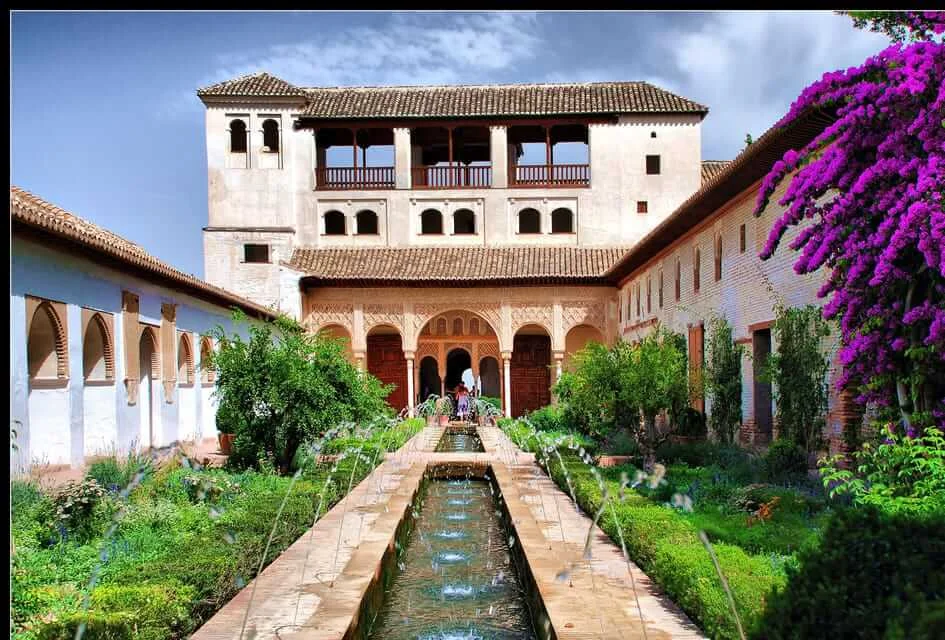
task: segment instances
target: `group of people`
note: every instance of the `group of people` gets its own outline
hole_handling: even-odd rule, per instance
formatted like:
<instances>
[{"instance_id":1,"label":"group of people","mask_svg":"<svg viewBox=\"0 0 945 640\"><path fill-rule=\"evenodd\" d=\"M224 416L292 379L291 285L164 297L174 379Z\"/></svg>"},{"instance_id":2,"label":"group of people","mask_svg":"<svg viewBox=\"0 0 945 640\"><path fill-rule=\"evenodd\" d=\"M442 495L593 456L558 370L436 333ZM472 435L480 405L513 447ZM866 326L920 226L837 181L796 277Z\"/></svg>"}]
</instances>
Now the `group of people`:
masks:
<instances>
[{"instance_id":1,"label":"group of people","mask_svg":"<svg viewBox=\"0 0 945 640\"><path fill-rule=\"evenodd\" d=\"M466 420L470 415L470 404L471 392L461 380L458 385L453 390L456 401L457 411L457 415L460 420Z\"/></svg>"}]
</instances>

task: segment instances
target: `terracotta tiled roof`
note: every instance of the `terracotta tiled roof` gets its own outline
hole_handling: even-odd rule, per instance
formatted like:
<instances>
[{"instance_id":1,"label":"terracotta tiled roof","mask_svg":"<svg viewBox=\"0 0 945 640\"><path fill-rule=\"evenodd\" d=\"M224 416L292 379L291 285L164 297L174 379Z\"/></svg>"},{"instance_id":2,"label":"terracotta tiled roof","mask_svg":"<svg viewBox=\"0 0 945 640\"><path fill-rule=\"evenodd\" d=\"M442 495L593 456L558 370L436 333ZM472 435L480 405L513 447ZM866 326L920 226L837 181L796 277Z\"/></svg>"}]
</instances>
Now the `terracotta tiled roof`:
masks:
<instances>
[{"instance_id":1,"label":"terracotta tiled roof","mask_svg":"<svg viewBox=\"0 0 945 640\"><path fill-rule=\"evenodd\" d=\"M306 91L268 73L262 72L240 77L201 88L197 90L197 95L201 97L217 97L221 96L238 97L244 96L251 97L304 97L308 95Z\"/></svg>"},{"instance_id":2,"label":"terracotta tiled roof","mask_svg":"<svg viewBox=\"0 0 945 640\"><path fill-rule=\"evenodd\" d=\"M603 285L602 277L626 252L626 247L587 248L583 247L524 247L441 247L321 249L308 247L296 248L287 265L317 281L432 282L566 282L573 281L588 282L600 280Z\"/></svg>"},{"instance_id":3,"label":"terracotta tiled roof","mask_svg":"<svg viewBox=\"0 0 945 640\"><path fill-rule=\"evenodd\" d=\"M722 170L732 161L703 160L701 167L702 184L706 183L722 172Z\"/></svg>"},{"instance_id":4,"label":"terracotta tiled roof","mask_svg":"<svg viewBox=\"0 0 945 640\"><path fill-rule=\"evenodd\" d=\"M10 186L10 208L11 222L41 231L123 264L133 270L141 271L152 277L168 281L171 286L201 298L227 307L236 306L257 316L276 317L273 311L172 267L146 252L142 247L56 206L16 186Z\"/></svg>"},{"instance_id":5,"label":"terracotta tiled roof","mask_svg":"<svg viewBox=\"0 0 945 640\"><path fill-rule=\"evenodd\" d=\"M480 85L309 88L309 105L302 111L303 116L326 119L387 118L534 116L593 114L670 113L687 113L706 114L709 110L702 105L644 82L608 82L604 83L562 84Z\"/></svg>"},{"instance_id":6,"label":"terracotta tiled roof","mask_svg":"<svg viewBox=\"0 0 945 640\"><path fill-rule=\"evenodd\" d=\"M263 71L198 89L197 95L201 97L306 97L308 101L302 116L324 119L368 119L493 117L659 113L689 113L705 115L709 110L705 106L645 82L623 82L481 85L300 88Z\"/></svg>"}]
</instances>

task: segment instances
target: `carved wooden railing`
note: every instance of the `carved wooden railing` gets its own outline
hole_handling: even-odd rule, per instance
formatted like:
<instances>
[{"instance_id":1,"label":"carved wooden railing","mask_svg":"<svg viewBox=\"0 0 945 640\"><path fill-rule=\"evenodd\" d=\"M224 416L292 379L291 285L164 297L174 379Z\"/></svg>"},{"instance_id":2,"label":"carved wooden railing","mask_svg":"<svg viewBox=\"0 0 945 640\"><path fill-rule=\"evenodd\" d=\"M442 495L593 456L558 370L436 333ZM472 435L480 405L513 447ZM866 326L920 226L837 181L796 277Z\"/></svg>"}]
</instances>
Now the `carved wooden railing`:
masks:
<instances>
[{"instance_id":1,"label":"carved wooden railing","mask_svg":"<svg viewBox=\"0 0 945 640\"><path fill-rule=\"evenodd\" d=\"M579 187L590 186L590 164L555 164L553 165L512 165L510 173L510 186L523 187Z\"/></svg>"}]
</instances>

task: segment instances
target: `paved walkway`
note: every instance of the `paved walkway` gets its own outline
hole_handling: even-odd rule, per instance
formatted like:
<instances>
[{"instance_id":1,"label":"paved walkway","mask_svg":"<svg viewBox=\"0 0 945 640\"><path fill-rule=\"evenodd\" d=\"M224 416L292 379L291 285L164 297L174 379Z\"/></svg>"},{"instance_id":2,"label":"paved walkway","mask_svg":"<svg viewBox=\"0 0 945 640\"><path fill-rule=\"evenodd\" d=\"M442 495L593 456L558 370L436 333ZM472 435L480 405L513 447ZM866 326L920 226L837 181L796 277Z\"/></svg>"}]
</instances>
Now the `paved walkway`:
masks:
<instances>
[{"instance_id":1,"label":"paved walkway","mask_svg":"<svg viewBox=\"0 0 945 640\"><path fill-rule=\"evenodd\" d=\"M444 463L490 466L504 498L518 539L557 639L564 640L591 638L623 639L702 638L700 632L676 606L662 595L637 567L631 566L646 625L644 630L621 552L598 527L592 531L592 561L583 560L584 541L591 523L536 465L531 455L520 452L497 428L478 428L486 453L434 453L444 428L427 427L384 462L191 637L197 640L237 640L246 617L246 638L313 639L354 637L362 602L380 576L380 563L386 551L394 549L397 527L411 506L429 464Z\"/></svg>"}]
</instances>

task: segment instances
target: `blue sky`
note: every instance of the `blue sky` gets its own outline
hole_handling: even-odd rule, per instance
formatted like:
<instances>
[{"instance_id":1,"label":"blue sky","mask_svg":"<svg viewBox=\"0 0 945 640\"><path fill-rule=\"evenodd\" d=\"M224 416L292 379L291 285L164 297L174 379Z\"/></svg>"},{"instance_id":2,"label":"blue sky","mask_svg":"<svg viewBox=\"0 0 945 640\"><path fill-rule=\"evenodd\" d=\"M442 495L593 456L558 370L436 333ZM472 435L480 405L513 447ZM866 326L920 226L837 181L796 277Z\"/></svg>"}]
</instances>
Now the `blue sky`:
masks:
<instances>
[{"instance_id":1,"label":"blue sky","mask_svg":"<svg viewBox=\"0 0 945 640\"><path fill-rule=\"evenodd\" d=\"M460 83L645 80L710 106L703 128L703 159L730 159L742 148L746 132L757 137L784 113L801 90L825 72L854 65L888 44L884 36L853 29L850 19L827 12L670 12L508 13L144 12L100 13L13 12L12 19L12 182L123 236L186 272L203 276L202 229L207 223L207 181L203 107L195 94L196 87L263 69L301 86Z\"/></svg>"}]
</instances>

